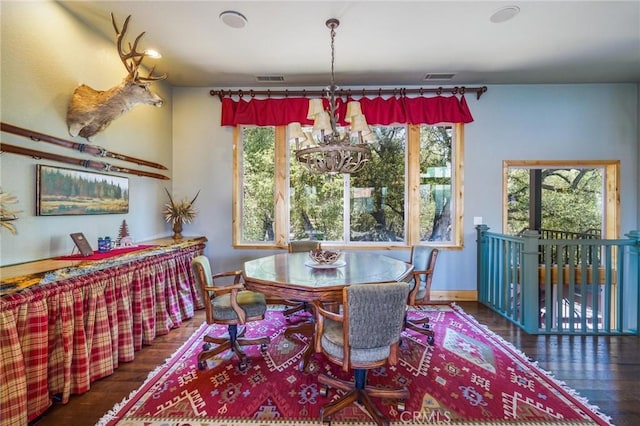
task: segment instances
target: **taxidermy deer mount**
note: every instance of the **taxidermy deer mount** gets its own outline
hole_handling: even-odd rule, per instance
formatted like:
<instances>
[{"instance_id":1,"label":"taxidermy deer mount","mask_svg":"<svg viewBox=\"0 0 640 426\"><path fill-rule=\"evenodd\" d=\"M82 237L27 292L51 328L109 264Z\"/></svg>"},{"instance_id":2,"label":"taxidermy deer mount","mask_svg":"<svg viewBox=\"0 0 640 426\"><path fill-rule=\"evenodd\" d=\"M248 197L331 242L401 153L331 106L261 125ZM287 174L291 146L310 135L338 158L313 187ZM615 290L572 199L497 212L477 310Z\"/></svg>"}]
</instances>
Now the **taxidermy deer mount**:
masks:
<instances>
[{"instance_id":1,"label":"taxidermy deer mount","mask_svg":"<svg viewBox=\"0 0 640 426\"><path fill-rule=\"evenodd\" d=\"M149 87L152 81L167 79L167 74L153 76L154 66L146 77L139 76L138 70L146 54L137 51L139 41L145 32L138 35L133 44L128 44L129 52L125 52L122 46L131 15L125 19L121 33L119 30L112 12L112 23L117 36L117 49L122 62L129 73L120 84L105 91L99 91L83 84L75 89L67 109L67 123L70 135L74 137L78 135L92 141L95 134L104 130L112 121L139 104L151 105L161 107L164 100L151 91Z\"/></svg>"}]
</instances>

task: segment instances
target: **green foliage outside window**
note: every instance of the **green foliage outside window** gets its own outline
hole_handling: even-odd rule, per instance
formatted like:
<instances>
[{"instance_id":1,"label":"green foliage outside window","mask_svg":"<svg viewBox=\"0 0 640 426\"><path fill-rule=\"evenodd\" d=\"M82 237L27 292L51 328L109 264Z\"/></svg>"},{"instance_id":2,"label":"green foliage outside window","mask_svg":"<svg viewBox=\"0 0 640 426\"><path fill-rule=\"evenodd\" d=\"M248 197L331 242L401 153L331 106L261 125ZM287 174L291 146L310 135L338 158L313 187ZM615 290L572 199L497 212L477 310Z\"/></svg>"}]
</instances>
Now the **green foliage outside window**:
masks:
<instances>
[{"instance_id":1,"label":"green foliage outside window","mask_svg":"<svg viewBox=\"0 0 640 426\"><path fill-rule=\"evenodd\" d=\"M453 242L452 230L456 217L452 200L454 175L453 168L453 131L451 126L421 126L412 130L413 142L409 136L409 126L372 126L376 141L370 145L372 153L369 163L358 173L351 175L313 175L295 160L295 143L287 145L286 138L278 136L275 127L242 127L241 134L238 174L241 195L239 215L241 234L238 244L246 244L271 241L283 245L281 231L288 240L312 239L338 243L413 244L423 241ZM275 170L276 152L289 156L288 171ZM407 181L408 176L418 177L420 195L410 195ZM406 234L411 209L421 223L413 225L412 237ZM274 188L287 188L282 182L286 175L288 182L288 200L281 200ZM279 202L289 202L283 211L288 211L288 217L276 217L276 211L282 212ZM410 167L408 159L410 150L419 162Z\"/></svg>"},{"instance_id":2,"label":"green foliage outside window","mask_svg":"<svg viewBox=\"0 0 640 426\"><path fill-rule=\"evenodd\" d=\"M242 200L241 204L242 226L242 241L274 241L274 191L275 173L274 164L275 148L274 139L276 130L272 127L244 127L242 133Z\"/></svg>"},{"instance_id":3,"label":"green foliage outside window","mask_svg":"<svg viewBox=\"0 0 640 426\"><path fill-rule=\"evenodd\" d=\"M420 219L420 241L451 241L451 233L453 221L452 181L452 128L448 126L422 126L420 134Z\"/></svg>"},{"instance_id":4,"label":"green foliage outside window","mask_svg":"<svg viewBox=\"0 0 640 426\"><path fill-rule=\"evenodd\" d=\"M289 218L290 240L299 240L308 239L338 241L343 241L343 199L344 175L340 174L334 175L317 175L307 172L305 168L295 160L293 144L290 148L290 201Z\"/></svg>"},{"instance_id":5,"label":"green foliage outside window","mask_svg":"<svg viewBox=\"0 0 640 426\"><path fill-rule=\"evenodd\" d=\"M372 144L372 156L370 161L361 172L351 176L350 199L350 237L351 241L385 241L392 242L405 241L405 172L407 136L406 127L380 127L374 129L376 143Z\"/></svg>"},{"instance_id":6,"label":"green foliage outside window","mask_svg":"<svg viewBox=\"0 0 640 426\"><path fill-rule=\"evenodd\" d=\"M600 233L603 220L603 197L604 183L603 170L599 168L565 168L561 169L541 169L541 229L553 230L581 234L596 231ZM525 168L510 168L507 173L508 206L507 211L508 216L507 225L509 234L516 235L529 228L530 173L531 169Z\"/></svg>"}]
</instances>

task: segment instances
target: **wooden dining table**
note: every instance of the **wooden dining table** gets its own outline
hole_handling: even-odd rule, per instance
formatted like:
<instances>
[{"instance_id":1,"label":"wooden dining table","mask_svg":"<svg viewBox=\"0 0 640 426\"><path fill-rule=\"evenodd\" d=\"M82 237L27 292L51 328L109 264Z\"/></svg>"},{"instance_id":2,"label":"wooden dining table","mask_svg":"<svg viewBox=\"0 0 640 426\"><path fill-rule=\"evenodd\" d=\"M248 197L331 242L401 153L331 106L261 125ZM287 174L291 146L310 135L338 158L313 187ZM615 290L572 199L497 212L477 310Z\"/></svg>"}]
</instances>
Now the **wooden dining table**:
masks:
<instances>
[{"instance_id":1,"label":"wooden dining table","mask_svg":"<svg viewBox=\"0 0 640 426\"><path fill-rule=\"evenodd\" d=\"M320 265L312 261L307 252L277 254L248 261L244 263L243 277L247 289L263 293L267 298L305 302L316 302L329 303L342 301L342 290L347 286L357 284L369 284L408 280L413 270L413 265L386 255L355 251L351 252L343 252L337 261L331 265ZM314 322L304 322L289 327L285 332L285 336L304 342L296 338L295 334L314 335ZM304 370L313 351L313 344L309 344L299 364L300 370Z\"/></svg>"}]
</instances>

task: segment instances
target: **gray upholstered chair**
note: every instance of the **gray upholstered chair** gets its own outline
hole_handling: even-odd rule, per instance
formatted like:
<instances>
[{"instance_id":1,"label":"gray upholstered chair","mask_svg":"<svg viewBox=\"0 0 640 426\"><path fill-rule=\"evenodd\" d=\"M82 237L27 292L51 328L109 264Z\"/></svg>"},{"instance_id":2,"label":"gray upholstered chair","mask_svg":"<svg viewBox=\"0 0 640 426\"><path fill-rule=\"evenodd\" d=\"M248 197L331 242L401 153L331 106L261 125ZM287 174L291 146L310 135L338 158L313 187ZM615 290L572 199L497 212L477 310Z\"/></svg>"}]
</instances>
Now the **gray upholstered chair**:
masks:
<instances>
[{"instance_id":1,"label":"gray upholstered chair","mask_svg":"<svg viewBox=\"0 0 640 426\"><path fill-rule=\"evenodd\" d=\"M405 400L409 398L408 388L393 389L370 386L366 384L368 370L380 367L388 363L392 365L397 363L400 337L404 323L409 284L405 282L351 285L343 289L342 313L336 313L325 310L320 303L314 302L317 315L316 352L322 352L332 362L342 366L344 372L354 370L354 382L349 382L323 374L318 375L318 381L322 384L321 393L326 395L330 386L347 392L322 408L320 413L321 421L330 420L330 416L358 400L378 425L387 425L388 421L373 403L369 397L379 397L398 400L398 409L403 410Z\"/></svg>"},{"instance_id":2,"label":"gray upholstered chair","mask_svg":"<svg viewBox=\"0 0 640 426\"><path fill-rule=\"evenodd\" d=\"M297 240L293 241L290 241L288 245L288 253L305 252L309 252L321 248L320 242L312 240ZM285 300L284 303L291 306L283 311L283 315L288 319L292 314L299 312L310 312L310 307L306 302L302 302L287 300Z\"/></svg>"},{"instance_id":3,"label":"gray upholstered chair","mask_svg":"<svg viewBox=\"0 0 640 426\"><path fill-rule=\"evenodd\" d=\"M252 345L261 345L261 350L265 350L270 341L269 337L244 338L246 329L238 330L238 326L249 322L264 319L266 308L265 298L263 294L245 290L241 281L242 271L223 272L212 275L208 258L204 256L198 256L193 259L191 264L194 275L201 288L208 303L205 303L206 315L206 323L211 324L228 324L228 336L216 337L206 335L204 338L203 351L198 354L198 367L203 370L206 365L205 360L231 348L240 359L239 369L244 370L249 366L246 354L242 351L241 346ZM232 279L233 283L229 285L222 285L214 283L216 279L220 281L228 281ZM211 346L217 344L216 348Z\"/></svg>"},{"instance_id":4,"label":"gray upholstered chair","mask_svg":"<svg viewBox=\"0 0 640 426\"><path fill-rule=\"evenodd\" d=\"M289 241L288 248L289 253L300 252L308 252L312 250L321 248L321 243L317 241L313 240L297 240L293 241Z\"/></svg>"},{"instance_id":5,"label":"gray upholstered chair","mask_svg":"<svg viewBox=\"0 0 640 426\"><path fill-rule=\"evenodd\" d=\"M410 262L414 267L410 281L411 289L407 304L410 306L426 305L431 303L430 293L432 280L439 252L438 248L416 245L411 248ZM427 341L430 345L434 343L434 333L429 324L430 319L427 315L419 319L406 320L405 327L412 330L427 336Z\"/></svg>"}]
</instances>

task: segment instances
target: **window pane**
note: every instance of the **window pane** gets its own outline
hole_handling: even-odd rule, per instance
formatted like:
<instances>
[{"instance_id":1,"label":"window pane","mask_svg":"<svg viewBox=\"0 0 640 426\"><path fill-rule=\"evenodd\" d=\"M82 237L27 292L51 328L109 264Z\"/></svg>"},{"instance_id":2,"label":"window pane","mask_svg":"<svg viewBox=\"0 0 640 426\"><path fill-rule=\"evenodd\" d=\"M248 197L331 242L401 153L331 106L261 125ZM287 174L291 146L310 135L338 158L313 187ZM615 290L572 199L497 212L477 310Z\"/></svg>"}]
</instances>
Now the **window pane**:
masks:
<instances>
[{"instance_id":1,"label":"window pane","mask_svg":"<svg viewBox=\"0 0 640 426\"><path fill-rule=\"evenodd\" d=\"M275 141L275 127L243 127L241 132L242 146L242 158L241 171L242 193L241 207L242 223L242 242L261 241L274 241L274 196L275 176L274 163Z\"/></svg>"},{"instance_id":2,"label":"window pane","mask_svg":"<svg viewBox=\"0 0 640 426\"><path fill-rule=\"evenodd\" d=\"M372 155L370 162L360 172L350 176L350 241L369 241L392 242L405 240L405 169L406 160L407 130L405 126L391 127L376 126L373 130L376 142L371 145Z\"/></svg>"},{"instance_id":3,"label":"window pane","mask_svg":"<svg viewBox=\"0 0 640 426\"><path fill-rule=\"evenodd\" d=\"M344 207L343 198L344 178L343 174L331 175L316 175L308 172L295 158L295 145L291 143L289 152L290 164L289 176L290 198L289 223L289 240L313 239L343 242L343 217Z\"/></svg>"},{"instance_id":4,"label":"window pane","mask_svg":"<svg viewBox=\"0 0 640 426\"><path fill-rule=\"evenodd\" d=\"M420 126L420 241L444 241L449 242L453 239L451 234L454 214L454 203L452 197L452 183L454 178L452 170L452 163L453 153L452 148L453 128L449 126Z\"/></svg>"},{"instance_id":5,"label":"window pane","mask_svg":"<svg viewBox=\"0 0 640 426\"><path fill-rule=\"evenodd\" d=\"M507 171L507 230L504 231L509 235L520 235L521 232L529 228L529 207L530 193L529 180L530 170L525 168L509 168Z\"/></svg>"},{"instance_id":6,"label":"window pane","mask_svg":"<svg viewBox=\"0 0 640 426\"><path fill-rule=\"evenodd\" d=\"M604 168L568 168L539 168L540 207L539 205L540 230L546 235L553 235L553 238L582 238L586 235L602 236L602 226L604 222ZM507 170L507 234L518 235L530 226L530 218L535 212L530 210L532 168L520 168L512 167Z\"/></svg>"}]
</instances>

